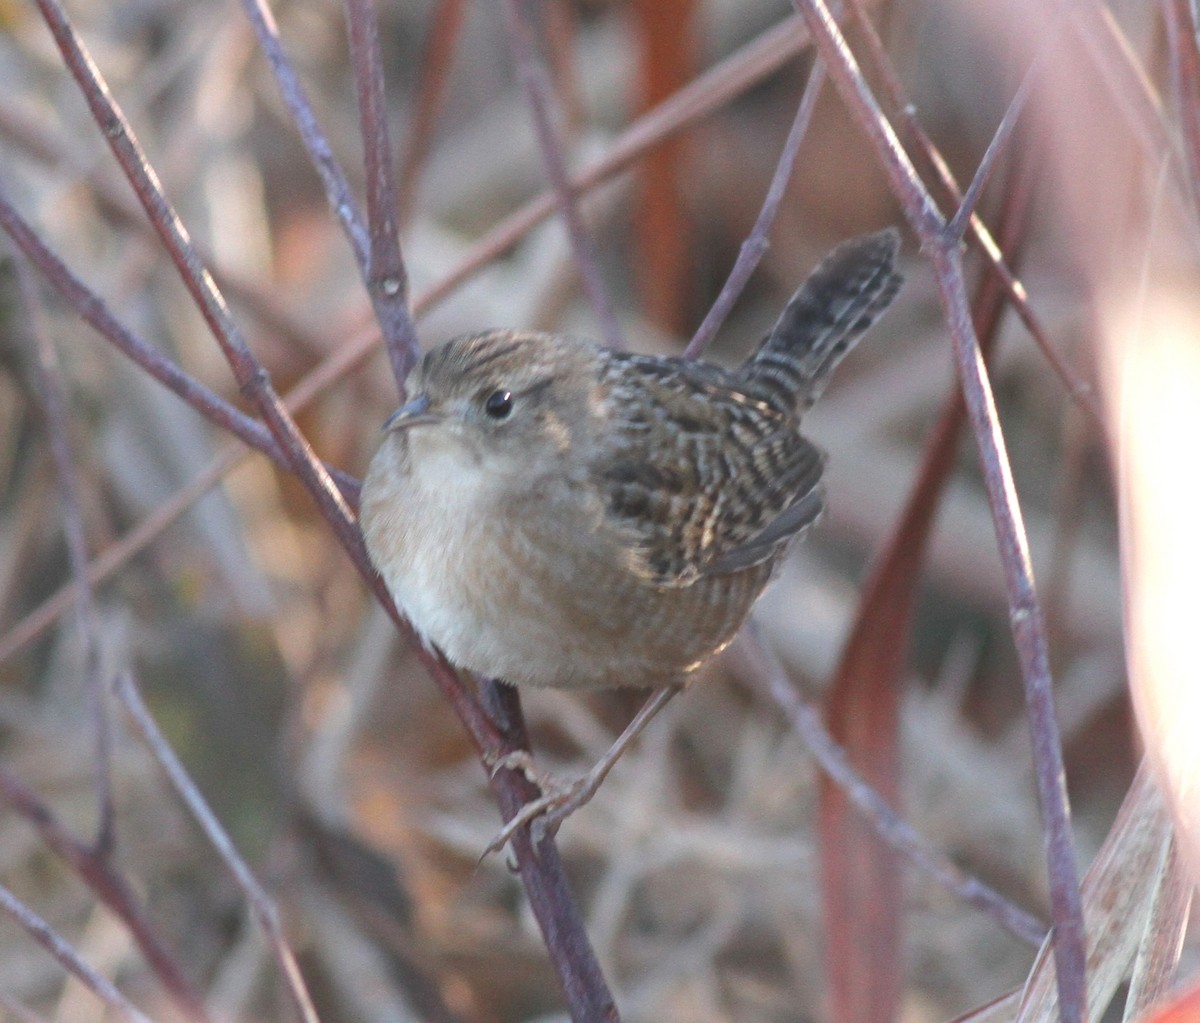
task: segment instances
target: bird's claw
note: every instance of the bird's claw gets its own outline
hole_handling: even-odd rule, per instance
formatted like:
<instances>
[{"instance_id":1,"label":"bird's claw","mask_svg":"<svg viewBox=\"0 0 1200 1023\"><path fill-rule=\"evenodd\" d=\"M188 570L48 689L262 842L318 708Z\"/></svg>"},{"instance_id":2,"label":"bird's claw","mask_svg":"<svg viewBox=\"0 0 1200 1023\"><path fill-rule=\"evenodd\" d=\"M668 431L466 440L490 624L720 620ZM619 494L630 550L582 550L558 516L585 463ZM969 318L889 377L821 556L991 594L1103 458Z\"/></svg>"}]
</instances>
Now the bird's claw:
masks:
<instances>
[{"instance_id":1,"label":"bird's claw","mask_svg":"<svg viewBox=\"0 0 1200 1023\"><path fill-rule=\"evenodd\" d=\"M489 772L489 777L494 779L501 770L511 770L521 773L526 779L544 792L559 791L562 787L552 776L538 768L532 755L528 750L516 749L501 755L489 754L485 759L485 765Z\"/></svg>"},{"instance_id":2,"label":"bird's claw","mask_svg":"<svg viewBox=\"0 0 1200 1023\"><path fill-rule=\"evenodd\" d=\"M589 801L598 787L598 782L589 774L565 784L539 771L539 776L535 781L544 792L541 796L524 804L496 835L485 849L483 856L501 851L522 827L529 826L531 842L537 847L544 839L554 836L565 819Z\"/></svg>"}]
</instances>

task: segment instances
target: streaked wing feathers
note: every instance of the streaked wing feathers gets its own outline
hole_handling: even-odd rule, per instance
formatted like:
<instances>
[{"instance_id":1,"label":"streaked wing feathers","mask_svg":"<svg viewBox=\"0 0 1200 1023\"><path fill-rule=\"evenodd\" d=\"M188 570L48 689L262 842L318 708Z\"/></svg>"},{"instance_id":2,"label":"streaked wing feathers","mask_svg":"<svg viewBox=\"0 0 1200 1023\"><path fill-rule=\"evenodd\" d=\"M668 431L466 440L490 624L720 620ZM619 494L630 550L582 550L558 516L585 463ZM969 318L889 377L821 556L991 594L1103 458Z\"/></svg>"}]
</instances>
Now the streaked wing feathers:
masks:
<instances>
[{"instance_id":1,"label":"streaked wing feathers","mask_svg":"<svg viewBox=\"0 0 1200 1023\"><path fill-rule=\"evenodd\" d=\"M823 508L820 481L824 456L800 434L798 421L737 389L729 372L710 364L613 354L606 378L613 405L608 411L613 430L591 473L607 499L609 518L628 536L633 569L662 585L688 585L700 576L742 570L770 558L781 544L813 522Z\"/></svg>"}]
</instances>

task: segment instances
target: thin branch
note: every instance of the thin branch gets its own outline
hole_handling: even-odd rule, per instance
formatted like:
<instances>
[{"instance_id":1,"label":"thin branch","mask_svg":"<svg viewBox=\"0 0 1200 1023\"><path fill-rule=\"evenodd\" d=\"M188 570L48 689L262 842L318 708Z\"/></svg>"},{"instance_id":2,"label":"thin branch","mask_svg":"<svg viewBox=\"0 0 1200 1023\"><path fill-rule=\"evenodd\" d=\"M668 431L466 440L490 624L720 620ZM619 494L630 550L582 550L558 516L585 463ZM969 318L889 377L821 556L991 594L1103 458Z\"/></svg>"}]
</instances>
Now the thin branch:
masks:
<instances>
[{"instance_id":1,"label":"thin branch","mask_svg":"<svg viewBox=\"0 0 1200 1023\"><path fill-rule=\"evenodd\" d=\"M900 787L897 727L913 616L926 548L955 463L966 411L960 390L953 383L931 430L905 504L861 585L859 602L827 691L823 709L830 737L844 748L848 762L885 799L897 801ZM826 970L830 982L827 996L835 1018L882 1018L895 1013L902 982L902 962L890 952L900 944L901 886L894 854L878 841L876 824L848 811L849 795L829 777L820 787L818 824L824 883ZM1035 175L1032 149L1021 147L1014 154L1015 167L1007 182L997 230L1013 267L1027 235ZM996 274L984 272L973 303L976 328L986 355L993 351L1005 307L1003 285ZM870 942L880 942L881 954L870 953Z\"/></svg>"},{"instance_id":2,"label":"thin branch","mask_svg":"<svg viewBox=\"0 0 1200 1023\"><path fill-rule=\"evenodd\" d=\"M93 893L125 924L150 968L184 1015L197 1023L208 1023L209 1018L200 995L188 979L176 958L170 954L124 877L114 868L109 860L74 837L46 804L6 769L0 768L0 796L35 828L42 842L73 869Z\"/></svg>"},{"instance_id":3,"label":"thin branch","mask_svg":"<svg viewBox=\"0 0 1200 1023\"><path fill-rule=\"evenodd\" d=\"M132 529L101 552L88 566L88 580L94 588L108 579L136 555L147 548L251 453L240 444L230 443L220 449L201 472L138 522ZM0 638L0 665L43 634L70 608L75 599L76 583L69 582L31 611ZM348 501L357 506L358 481L339 470L331 469ZM303 405L289 401L289 409L294 412Z\"/></svg>"},{"instance_id":4,"label":"thin branch","mask_svg":"<svg viewBox=\"0 0 1200 1023\"><path fill-rule=\"evenodd\" d=\"M582 217L566 164L563 142L555 124L553 92L546 70L539 56L527 0L503 0L506 29L518 76L530 107L546 171L566 225L573 253L583 284L600 325L602 335L609 347L624 348L624 343L613 306L604 284L594 246Z\"/></svg>"},{"instance_id":5,"label":"thin branch","mask_svg":"<svg viewBox=\"0 0 1200 1023\"><path fill-rule=\"evenodd\" d=\"M1036 595L1023 524L989 381L971 319L957 241L946 236L945 223L876 101L824 0L793 0L807 24L845 103L870 139L908 219L931 258L953 342L959 378L978 449L1008 591L1012 630L1025 684L1025 699L1033 743L1034 762L1044 833L1054 927L1055 964L1063 1023L1081 1023L1086 1017L1085 948L1081 896L1074 857L1060 737L1054 713L1045 629Z\"/></svg>"},{"instance_id":6,"label":"thin branch","mask_svg":"<svg viewBox=\"0 0 1200 1023\"><path fill-rule=\"evenodd\" d=\"M163 193L158 177L148 162L128 121L118 107L58 0L38 0L38 5L66 63L113 152L231 368L241 391L254 403L283 452L289 466L306 485L341 544L367 575L371 570L354 517L322 464L317 460L309 444L287 414L266 373L250 351L223 298L191 245L189 234Z\"/></svg>"},{"instance_id":7,"label":"thin branch","mask_svg":"<svg viewBox=\"0 0 1200 1023\"><path fill-rule=\"evenodd\" d=\"M851 766L844 751L831 737L823 724L821 712L799 696L778 659L752 625L744 631L748 641L743 645L774 700L787 715L790 722L821 768L868 820L881 838L934 880L964 902L982 911L1019 939L1037 948L1044 941L1046 932L1042 924L981 881L961 869L945 856L929 847L922 838Z\"/></svg>"},{"instance_id":8,"label":"thin branch","mask_svg":"<svg viewBox=\"0 0 1200 1023\"><path fill-rule=\"evenodd\" d=\"M17 211L4 192L0 190L0 225L30 262L34 264L83 320L136 364L211 421L277 461L282 461L282 451L266 429L191 376L147 342L120 323L104 302L82 283L49 248L38 234Z\"/></svg>"},{"instance_id":9,"label":"thin branch","mask_svg":"<svg viewBox=\"0 0 1200 1023\"><path fill-rule=\"evenodd\" d=\"M116 696L129 715L144 744L161 768L174 789L236 881L271 945L296 1008L305 1023L319 1023L319 1019L293 953L284 934L278 910L240 855L174 752L161 733L141 698L131 673L124 671L119 674L115 687Z\"/></svg>"},{"instance_id":10,"label":"thin branch","mask_svg":"<svg viewBox=\"0 0 1200 1023\"><path fill-rule=\"evenodd\" d=\"M94 596L88 581L89 556L79 501L79 482L68 436L68 409L62 386L59 359L31 269L23 259L17 258L16 270L25 316L31 328L26 340L40 398L59 489L64 531L75 591L85 661L84 673L93 733L93 780L97 797L98 820L95 847L97 856L104 860L111 854L115 840L115 816L112 786L112 733L107 711L106 689L101 669L100 635L95 615Z\"/></svg>"},{"instance_id":11,"label":"thin branch","mask_svg":"<svg viewBox=\"0 0 1200 1023\"><path fill-rule=\"evenodd\" d=\"M573 193L583 193L628 170L632 164L657 145L709 115L775 71L809 45L809 37L799 18L792 18L769 29L638 119L615 140L607 152L569 179ZM457 270L427 291L416 303L418 314L441 302L475 271L508 251L534 228L552 216L558 208L556 194L551 190L539 195L509 215L468 250Z\"/></svg>"},{"instance_id":12,"label":"thin branch","mask_svg":"<svg viewBox=\"0 0 1200 1023\"><path fill-rule=\"evenodd\" d=\"M1029 305L1025 288L1004 262L1002 251L989 229L977 215L972 213L968 221L970 228L969 239L974 242L1003 283L1013 308L1065 387L1070 398L1088 414L1095 426L1104 429L1105 418L1092 385L1083 380L1063 359L1051 342L1048 333ZM963 202L963 194L948 165L915 114L916 107L906 95L897 73L873 23L865 11L861 0L846 0L854 14L867 50L887 92L890 104L934 171L938 182L956 206Z\"/></svg>"},{"instance_id":13,"label":"thin branch","mask_svg":"<svg viewBox=\"0 0 1200 1023\"><path fill-rule=\"evenodd\" d=\"M1082 1023L1086 1018L1085 948L1081 898L1072 838L1061 741L1055 713L1045 627L1035 589L1025 531L990 385L971 321L958 246L936 246L931 252L941 298L950 328L961 385L977 443L1009 596L1010 622L1025 683L1025 698L1045 841L1054 931L1055 960L1063 1023Z\"/></svg>"},{"instance_id":14,"label":"thin branch","mask_svg":"<svg viewBox=\"0 0 1200 1023\"><path fill-rule=\"evenodd\" d=\"M112 313L105 302L75 276L17 211L0 189L0 226L81 318L139 367L215 425L235 435L251 447L264 453L280 467L287 468L288 464L282 448L267 429L182 369L153 346L121 323ZM336 477L340 488L348 497L357 493L357 481L331 466L328 471Z\"/></svg>"},{"instance_id":15,"label":"thin branch","mask_svg":"<svg viewBox=\"0 0 1200 1023\"><path fill-rule=\"evenodd\" d=\"M554 960L573 1020L601 1023L617 1023L620 1018L577 906L568 886L557 848L551 835L543 835L535 845L530 824L515 831L510 840L517 863L517 868L550 955ZM481 695L490 714L503 730L507 745L505 752L530 749L517 688L490 680L481 683ZM519 769L502 769L491 774L490 783L505 822L511 820L524 805L541 794ZM544 862L550 869L534 871L534 865Z\"/></svg>"},{"instance_id":16,"label":"thin branch","mask_svg":"<svg viewBox=\"0 0 1200 1023\"><path fill-rule=\"evenodd\" d=\"M850 110L857 116L861 127L879 153L881 165L914 230L922 239L937 235L944 227L943 219L860 70L858 63L830 10L823 0L793 0L793 6L805 20L818 51L824 59L829 73Z\"/></svg>"},{"instance_id":17,"label":"thin branch","mask_svg":"<svg viewBox=\"0 0 1200 1023\"><path fill-rule=\"evenodd\" d=\"M958 208L946 229L948 239L961 240L969 227L983 190L988 182L1000 156L1011 138L1048 56L1059 39L1062 19L1061 14L1056 14L1006 110L983 155L974 176L962 198Z\"/></svg>"},{"instance_id":18,"label":"thin branch","mask_svg":"<svg viewBox=\"0 0 1200 1023\"><path fill-rule=\"evenodd\" d=\"M1195 233L1200 226L1200 211L1190 199L1192 188L1188 181L1188 166L1175 141L1175 132L1168 123L1161 99L1136 53L1109 8L1098 0L1059 0L1059 6L1067 11L1088 55L1149 166L1156 167L1166 159L1174 186L1169 193L1177 202L1183 196L1182 208Z\"/></svg>"},{"instance_id":19,"label":"thin branch","mask_svg":"<svg viewBox=\"0 0 1200 1023\"><path fill-rule=\"evenodd\" d=\"M14 102L0 100L0 134L34 160L55 172L70 171L89 188L101 213L121 226L152 238L154 229L146 222L142 209L134 201L125 184L100 171L92 161L80 161L59 135L54 135L43 121L35 119ZM244 306L266 331L278 335L314 358L324 355L327 346L317 334L285 308L277 293L271 287L227 266L218 265L213 256L202 253L217 281L235 301Z\"/></svg>"},{"instance_id":20,"label":"thin branch","mask_svg":"<svg viewBox=\"0 0 1200 1023\"><path fill-rule=\"evenodd\" d=\"M153 1023L150 1019L125 998L115 986L86 963L73 948L43 919L17 898L7 887L0 885L0 907L17 921L35 941L50 953L61 966L74 976L112 1010L129 1023Z\"/></svg>"},{"instance_id":21,"label":"thin branch","mask_svg":"<svg viewBox=\"0 0 1200 1023\"><path fill-rule=\"evenodd\" d=\"M322 183L328 204L344 231L364 280L369 266L369 244L367 227L346 177L317 121L306 92L284 50L273 15L265 0L242 0L244 9L277 82L280 94Z\"/></svg>"},{"instance_id":22,"label":"thin branch","mask_svg":"<svg viewBox=\"0 0 1200 1023\"><path fill-rule=\"evenodd\" d=\"M748 237L743 243L731 272L712 306L683 353L684 357L695 357L702 353L719 330L769 246L769 234L789 182L800 146L807 132L813 110L825 80L825 68L818 57L813 64L802 96L758 217Z\"/></svg>"},{"instance_id":23,"label":"thin branch","mask_svg":"<svg viewBox=\"0 0 1200 1023\"><path fill-rule=\"evenodd\" d=\"M405 378L419 355L419 342L409 307L409 283L399 244L399 219L388 122L378 27L372 0L345 0L351 67L355 78L365 159L370 250L369 270L364 280L381 329L398 390L403 394Z\"/></svg>"}]
</instances>

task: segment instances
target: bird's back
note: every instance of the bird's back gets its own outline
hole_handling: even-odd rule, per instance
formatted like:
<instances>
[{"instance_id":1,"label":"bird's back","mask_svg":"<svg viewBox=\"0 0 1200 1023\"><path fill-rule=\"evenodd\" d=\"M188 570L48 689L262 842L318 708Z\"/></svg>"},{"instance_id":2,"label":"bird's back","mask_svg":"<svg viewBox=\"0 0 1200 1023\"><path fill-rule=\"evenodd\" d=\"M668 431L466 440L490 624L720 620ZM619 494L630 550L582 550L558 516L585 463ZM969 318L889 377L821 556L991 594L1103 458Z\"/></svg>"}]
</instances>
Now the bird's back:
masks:
<instances>
[{"instance_id":1,"label":"bird's back","mask_svg":"<svg viewBox=\"0 0 1200 1023\"><path fill-rule=\"evenodd\" d=\"M665 587L689 586L704 576L727 575L775 558L782 546L812 524L821 512L823 455L800 432L800 419L821 391L835 366L894 297L901 280L894 267L900 237L893 229L845 243L824 260L799 289L758 351L735 371L698 361L609 353L603 374L609 429L593 472L598 487L607 497L610 514L626 530L639 557L637 566L646 579Z\"/></svg>"}]
</instances>

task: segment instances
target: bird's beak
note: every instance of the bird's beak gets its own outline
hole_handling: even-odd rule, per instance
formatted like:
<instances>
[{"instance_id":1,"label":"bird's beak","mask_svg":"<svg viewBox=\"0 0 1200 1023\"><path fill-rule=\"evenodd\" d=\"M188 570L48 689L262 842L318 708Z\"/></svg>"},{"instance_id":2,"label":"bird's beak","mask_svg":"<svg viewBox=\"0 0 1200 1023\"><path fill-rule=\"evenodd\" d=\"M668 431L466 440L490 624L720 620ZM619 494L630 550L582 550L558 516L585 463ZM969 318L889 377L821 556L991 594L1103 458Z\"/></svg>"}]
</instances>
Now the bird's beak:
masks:
<instances>
[{"instance_id":1,"label":"bird's beak","mask_svg":"<svg viewBox=\"0 0 1200 1023\"><path fill-rule=\"evenodd\" d=\"M386 421L383 426L384 432L391 432L415 426L439 422L444 417L439 413L430 411L430 403L427 395L422 394L414 398L395 411Z\"/></svg>"}]
</instances>

